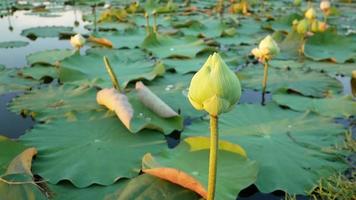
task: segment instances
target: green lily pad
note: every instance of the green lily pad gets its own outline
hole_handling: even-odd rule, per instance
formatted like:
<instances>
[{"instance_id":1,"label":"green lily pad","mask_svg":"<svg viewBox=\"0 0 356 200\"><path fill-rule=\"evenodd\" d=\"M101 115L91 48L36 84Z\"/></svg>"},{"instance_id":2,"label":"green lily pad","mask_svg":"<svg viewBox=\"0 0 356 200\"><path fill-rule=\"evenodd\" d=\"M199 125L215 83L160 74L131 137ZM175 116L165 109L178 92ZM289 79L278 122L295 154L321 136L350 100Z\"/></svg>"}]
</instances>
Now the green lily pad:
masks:
<instances>
[{"instance_id":1,"label":"green lily pad","mask_svg":"<svg viewBox=\"0 0 356 200\"><path fill-rule=\"evenodd\" d=\"M15 48L27 46L29 43L30 42L22 41L8 41L4 42L0 42L0 48Z\"/></svg>"},{"instance_id":2,"label":"green lily pad","mask_svg":"<svg viewBox=\"0 0 356 200\"><path fill-rule=\"evenodd\" d=\"M348 118L348 117L356 115L356 102L352 100L352 96L345 96L325 98L311 98L305 97L298 95L286 94L282 93L280 94L274 94L272 97L275 102L281 105L287 106L292 109L298 111L311 111L319 114L324 116L333 117L344 117Z\"/></svg>"},{"instance_id":3,"label":"green lily pad","mask_svg":"<svg viewBox=\"0 0 356 200\"><path fill-rule=\"evenodd\" d=\"M338 74L342 74L347 76L351 76L352 71L355 70L355 63L343 63L325 62L320 62L309 60L305 60L304 62L305 66L314 70L322 71L326 71L327 73L335 75Z\"/></svg>"},{"instance_id":4,"label":"green lily pad","mask_svg":"<svg viewBox=\"0 0 356 200\"><path fill-rule=\"evenodd\" d=\"M27 79L23 78L18 75L18 71L15 69L7 69L4 67L0 66L0 95L5 93L12 92L28 90L35 85L40 83L39 82L31 79Z\"/></svg>"},{"instance_id":5,"label":"green lily pad","mask_svg":"<svg viewBox=\"0 0 356 200\"><path fill-rule=\"evenodd\" d=\"M86 55L82 56L78 54L75 54L61 61L60 68L60 80L63 82L84 82L88 80L92 80L96 79L98 86L103 87L111 87L112 84L108 73L106 70L102 55L91 53L87 53ZM158 76L163 75L165 71L165 67L159 62L155 62L146 58L138 57L124 57L122 53L126 52L131 50L116 50L115 53L107 55L109 58L111 65L117 76L121 87L123 88L126 87L129 82L135 80L142 80L140 79L153 80Z\"/></svg>"},{"instance_id":6,"label":"green lily pad","mask_svg":"<svg viewBox=\"0 0 356 200\"><path fill-rule=\"evenodd\" d=\"M301 55L300 50L302 45L303 39L303 35L297 33L297 32L293 30L288 33L288 34L284 39L284 40L280 42L279 46L280 48L280 53L275 57L279 59L285 59L283 60L290 59L298 59Z\"/></svg>"},{"instance_id":7,"label":"green lily pad","mask_svg":"<svg viewBox=\"0 0 356 200\"><path fill-rule=\"evenodd\" d=\"M146 36L146 32L142 29L138 28L134 30L129 30L124 32L124 33L117 32L111 33L101 33L94 35L98 37L102 37L106 38L112 42L114 47L117 48L121 48L125 47L132 48L139 47L143 41L144 37Z\"/></svg>"},{"instance_id":8,"label":"green lily pad","mask_svg":"<svg viewBox=\"0 0 356 200\"><path fill-rule=\"evenodd\" d=\"M68 180L73 183L76 187L83 188L93 184L108 185L112 184L121 178L131 178L137 175L140 170L140 160L146 152L158 152L167 147L166 141L162 135L154 131L142 131L137 134L133 134L126 129L114 115L106 115L102 112L94 112L90 113L77 113L76 118L69 121L62 119L55 120L50 123L37 125L26 134L19 139L27 146L35 146L38 150L38 154L32 168L35 173L38 174L50 183L55 184L62 180ZM98 162L98 159L103 161Z\"/></svg>"},{"instance_id":9,"label":"green lily pad","mask_svg":"<svg viewBox=\"0 0 356 200\"><path fill-rule=\"evenodd\" d=\"M205 198L208 183L209 151L209 145L205 146L201 144L209 144L209 138L205 137L192 137L184 140L184 142L174 149L165 151L156 155L146 154L143 159L143 171L147 173L156 175L160 177L177 180L178 183L185 184L189 181L183 179L182 173L187 175L205 189L204 194ZM250 160L240 154L236 153L233 149L236 148L241 148L236 145L224 142L220 142L220 148L218 152L218 158L216 192L216 199L221 200L236 199L237 194L243 189L251 184L256 180L257 172L257 166L256 162ZM175 173L168 174L165 170L170 170L174 169ZM186 181L180 182L180 179L182 179ZM176 177L174 176L182 176L182 178Z\"/></svg>"},{"instance_id":10,"label":"green lily pad","mask_svg":"<svg viewBox=\"0 0 356 200\"><path fill-rule=\"evenodd\" d=\"M66 84L61 86L49 86L44 88L38 89L33 90L27 93L16 98L10 103L9 107L11 111L19 114L23 113L26 115L32 115L36 120L43 121L52 120L56 118L64 117L69 115L70 118L70 112L84 112L92 110L97 110L102 108L96 103L96 97L97 89L85 85L79 86Z\"/></svg>"},{"instance_id":11,"label":"green lily pad","mask_svg":"<svg viewBox=\"0 0 356 200\"><path fill-rule=\"evenodd\" d=\"M133 24L120 22L101 22L96 24L96 27L98 31L124 31L126 30L135 28L135 26ZM87 24L89 25L85 25L84 27L89 30L94 30L95 27L94 24Z\"/></svg>"},{"instance_id":12,"label":"green lily pad","mask_svg":"<svg viewBox=\"0 0 356 200\"><path fill-rule=\"evenodd\" d=\"M206 60L205 56L204 58L182 59L163 59L163 61L164 65L168 68L172 68L177 72L183 74L191 72L195 72L199 70L203 65L206 61Z\"/></svg>"},{"instance_id":13,"label":"green lily pad","mask_svg":"<svg viewBox=\"0 0 356 200\"><path fill-rule=\"evenodd\" d=\"M75 51L67 49L55 49L53 50L49 50L37 52L29 54L26 58L29 65L39 64L50 65L58 65L59 62L64 59L76 53L75 52Z\"/></svg>"},{"instance_id":14,"label":"green lily pad","mask_svg":"<svg viewBox=\"0 0 356 200\"><path fill-rule=\"evenodd\" d=\"M146 49L151 52L156 56L160 58L175 57L179 57L192 58L196 56L196 54L200 52L207 47L202 39L198 39L192 36L187 36L179 38L168 36L156 34L151 32L145 39L141 46L142 48Z\"/></svg>"},{"instance_id":15,"label":"green lily pad","mask_svg":"<svg viewBox=\"0 0 356 200\"><path fill-rule=\"evenodd\" d=\"M36 80L40 80L46 77L50 77L53 79L58 78L59 74L58 69L52 66L44 65L40 64L36 64L30 67L26 67L21 69L20 72L22 76L31 78Z\"/></svg>"},{"instance_id":16,"label":"green lily pad","mask_svg":"<svg viewBox=\"0 0 356 200\"><path fill-rule=\"evenodd\" d=\"M144 174L130 180L126 186L123 190L117 192L117 197L113 198L116 200L124 200L133 199L137 200L152 199L158 199L181 200L197 200L201 198L195 193L172 183L153 176L146 174Z\"/></svg>"},{"instance_id":17,"label":"green lily pad","mask_svg":"<svg viewBox=\"0 0 356 200\"><path fill-rule=\"evenodd\" d=\"M321 97L326 96L329 92L338 93L342 91L342 87L341 83L334 78L330 77L325 74L309 70L293 69L283 69L269 68L268 73L267 90L274 92L281 89L287 89L295 91L302 94L306 96ZM243 69L238 75L239 75L243 87L253 89L258 89L258 90L262 88L263 70L263 65L259 66L253 67Z\"/></svg>"},{"instance_id":18,"label":"green lily pad","mask_svg":"<svg viewBox=\"0 0 356 200\"><path fill-rule=\"evenodd\" d=\"M334 149L334 145L343 143L344 130L341 125L333 123L333 119L318 116L313 114L301 113L279 108L276 104L269 104L266 106L242 104L237 106L234 110L221 116L219 122L220 138L241 145L246 151L249 157L259 163L259 171L257 180L255 184L261 192L267 193L276 190L282 190L292 194L305 194L313 188L318 182L321 177L328 177L333 174L338 172L342 172L348 167L342 158L344 154ZM183 134L187 136L206 135L209 133L209 125L207 121L199 123L197 122L186 128Z\"/></svg>"},{"instance_id":19,"label":"green lily pad","mask_svg":"<svg viewBox=\"0 0 356 200\"><path fill-rule=\"evenodd\" d=\"M317 61L328 59L331 59L339 63L343 63L350 59L355 58L356 54L356 48L353 44L352 38L335 34L336 33L330 32L316 33L312 37L308 38L305 44L304 51L304 55L307 57Z\"/></svg>"},{"instance_id":20,"label":"green lily pad","mask_svg":"<svg viewBox=\"0 0 356 200\"><path fill-rule=\"evenodd\" d=\"M121 189L126 186L128 182L128 180L121 180L111 185L107 186L94 185L89 187L83 188L78 188L69 183L60 183L56 185L50 184L49 187L51 190L53 198L51 199L56 200L86 200L90 199L101 200L113 200L115 199L110 197L117 191L123 190Z\"/></svg>"},{"instance_id":21,"label":"green lily pad","mask_svg":"<svg viewBox=\"0 0 356 200\"><path fill-rule=\"evenodd\" d=\"M1 135L0 136L0 175L5 173L6 169L7 169L8 165L14 157L15 157L19 154L24 150L25 150L25 146L24 145L20 143L7 138Z\"/></svg>"},{"instance_id":22,"label":"green lily pad","mask_svg":"<svg viewBox=\"0 0 356 200\"><path fill-rule=\"evenodd\" d=\"M38 27L30 28L22 30L21 35L25 36L26 37L35 39L38 37L44 37L42 38L49 37L58 37L61 32L71 32L73 29L73 27L59 26L45 26L41 27Z\"/></svg>"},{"instance_id":23,"label":"green lily pad","mask_svg":"<svg viewBox=\"0 0 356 200\"><path fill-rule=\"evenodd\" d=\"M300 20L303 18L300 14L296 13L291 13L291 14L277 18L277 19L264 25L264 27L273 29L275 31L281 31L288 32L291 30L292 26L292 22L295 20Z\"/></svg>"}]
</instances>

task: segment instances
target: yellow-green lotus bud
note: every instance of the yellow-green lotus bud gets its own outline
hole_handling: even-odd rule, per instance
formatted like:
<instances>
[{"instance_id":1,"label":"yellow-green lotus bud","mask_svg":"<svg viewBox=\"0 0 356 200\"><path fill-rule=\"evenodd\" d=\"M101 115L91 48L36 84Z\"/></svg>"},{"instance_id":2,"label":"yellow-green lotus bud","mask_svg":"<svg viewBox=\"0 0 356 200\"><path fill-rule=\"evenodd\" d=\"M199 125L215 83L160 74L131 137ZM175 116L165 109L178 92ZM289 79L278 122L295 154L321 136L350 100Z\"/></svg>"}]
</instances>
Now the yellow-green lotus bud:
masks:
<instances>
[{"instance_id":1,"label":"yellow-green lotus bud","mask_svg":"<svg viewBox=\"0 0 356 200\"><path fill-rule=\"evenodd\" d=\"M299 22L297 26L297 32L300 34L305 34L308 30L308 23L306 19L304 19L300 21Z\"/></svg>"},{"instance_id":2,"label":"yellow-green lotus bud","mask_svg":"<svg viewBox=\"0 0 356 200\"><path fill-rule=\"evenodd\" d=\"M294 2L293 2L295 6L300 6L302 2L302 0L294 0Z\"/></svg>"},{"instance_id":3,"label":"yellow-green lotus bud","mask_svg":"<svg viewBox=\"0 0 356 200\"><path fill-rule=\"evenodd\" d=\"M325 15L328 15L330 11L330 1L328 0L322 0L320 4L320 8Z\"/></svg>"},{"instance_id":4,"label":"yellow-green lotus bud","mask_svg":"<svg viewBox=\"0 0 356 200\"><path fill-rule=\"evenodd\" d=\"M312 7L308 9L305 13L305 17L310 20L311 20L315 19L316 15L316 13L314 9L314 7L313 9Z\"/></svg>"},{"instance_id":5,"label":"yellow-green lotus bud","mask_svg":"<svg viewBox=\"0 0 356 200\"><path fill-rule=\"evenodd\" d=\"M76 34L76 35L71 37L70 40L71 45L75 48L78 49L80 49L83 45L84 47L84 45L86 41L84 37L80 34Z\"/></svg>"},{"instance_id":6,"label":"yellow-green lotus bud","mask_svg":"<svg viewBox=\"0 0 356 200\"><path fill-rule=\"evenodd\" d=\"M276 55L280 52L280 50L277 44L274 40L269 34L268 36L267 36L260 42L259 47L260 50L267 49L271 57L275 56Z\"/></svg>"},{"instance_id":7,"label":"yellow-green lotus bud","mask_svg":"<svg viewBox=\"0 0 356 200\"><path fill-rule=\"evenodd\" d=\"M311 24L311 31L315 33L319 31L319 21L317 20L313 20L313 22Z\"/></svg>"},{"instance_id":8,"label":"yellow-green lotus bud","mask_svg":"<svg viewBox=\"0 0 356 200\"><path fill-rule=\"evenodd\" d=\"M207 111L210 115L215 116L230 111L240 98L241 94L241 88L240 83L235 73L227 66L218 53L214 53L214 54L210 56L202 67L193 77L190 84L188 95L189 100L195 109L199 110L203 110Z\"/></svg>"}]
</instances>

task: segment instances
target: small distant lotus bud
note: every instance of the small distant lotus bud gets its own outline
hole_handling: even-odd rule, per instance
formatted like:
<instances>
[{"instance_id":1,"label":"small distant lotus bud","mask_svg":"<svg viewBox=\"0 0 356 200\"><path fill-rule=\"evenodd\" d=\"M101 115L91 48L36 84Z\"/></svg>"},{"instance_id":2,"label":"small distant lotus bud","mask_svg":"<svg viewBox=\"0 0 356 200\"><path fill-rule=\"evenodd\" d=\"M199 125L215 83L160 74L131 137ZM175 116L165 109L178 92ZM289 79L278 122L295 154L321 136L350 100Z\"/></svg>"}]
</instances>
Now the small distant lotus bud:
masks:
<instances>
[{"instance_id":1,"label":"small distant lotus bud","mask_svg":"<svg viewBox=\"0 0 356 200\"><path fill-rule=\"evenodd\" d=\"M210 56L202 67L193 77L190 84L188 95L189 100L195 109L199 110L203 110L207 111L210 115L215 116L230 111L240 98L241 94L241 88L240 83L235 73L229 69L218 53L214 53L214 54Z\"/></svg>"},{"instance_id":2,"label":"small distant lotus bud","mask_svg":"<svg viewBox=\"0 0 356 200\"><path fill-rule=\"evenodd\" d=\"M293 2L295 6L300 6L302 2L302 0L294 0L294 2Z\"/></svg>"},{"instance_id":3,"label":"small distant lotus bud","mask_svg":"<svg viewBox=\"0 0 356 200\"><path fill-rule=\"evenodd\" d=\"M70 40L71 45L75 48L78 49L80 49L83 45L84 47L84 45L86 41L81 34L76 34L76 35L71 37Z\"/></svg>"},{"instance_id":4,"label":"small distant lotus bud","mask_svg":"<svg viewBox=\"0 0 356 200\"><path fill-rule=\"evenodd\" d=\"M264 62L269 60L273 57L277 55L280 51L280 50L277 44L270 35L268 35L260 42L259 47L252 50L251 52L255 57L255 58L259 59L260 62Z\"/></svg>"},{"instance_id":5,"label":"small distant lotus bud","mask_svg":"<svg viewBox=\"0 0 356 200\"><path fill-rule=\"evenodd\" d=\"M316 15L316 13L314 9L315 8L309 8L305 13L305 17L310 20L311 20L315 19Z\"/></svg>"},{"instance_id":6,"label":"small distant lotus bud","mask_svg":"<svg viewBox=\"0 0 356 200\"><path fill-rule=\"evenodd\" d=\"M322 0L320 4L320 8L324 13L328 15L330 11L330 1L328 0Z\"/></svg>"},{"instance_id":7,"label":"small distant lotus bud","mask_svg":"<svg viewBox=\"0 0 356 200\"><path fill-rule=\"evenodd\" d=\"M297 31L299 34L303 34L304 35L308 30L308 23L306 19L304 19L300 21L299 22L297 26Z\"/></svg>"},{"instance_id":8,"label":"small distant lotus bud","mask_svg":"<svg viewBox=\"0 0 356 200\"><path fill-rule=\"evenodd\" d=\"M319 32L319 21L317 20L313 20L313 22L311 24L311 31L315 33L318 32Z\"/></svg>"},{"instance_id":9,"label":"small distant lotus bud","mask_svg":"<svg viewBox=\"0 0 356 200\"><path fill-rule=\"evenodd\" d=\"M319 32L325 32L328 28L329 27L327 23L323 22L319 22L318 29Z\"/></svg>"}]
</instances>

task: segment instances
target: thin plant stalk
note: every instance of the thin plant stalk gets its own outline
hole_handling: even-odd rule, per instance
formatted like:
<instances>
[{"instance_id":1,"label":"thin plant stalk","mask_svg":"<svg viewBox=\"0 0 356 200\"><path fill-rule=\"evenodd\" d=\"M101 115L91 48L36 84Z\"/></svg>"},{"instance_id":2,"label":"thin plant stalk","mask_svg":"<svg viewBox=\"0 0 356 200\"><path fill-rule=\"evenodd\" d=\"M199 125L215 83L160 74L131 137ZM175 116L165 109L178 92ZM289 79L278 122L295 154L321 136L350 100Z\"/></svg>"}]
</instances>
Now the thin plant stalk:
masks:
<instances>
[{"instance_id":1,"label":"thin plant stalk","mask_svg":"<svg viewBox=\"0 0 356 200\"><path fill-rule=\"evenodd\" d=\"M215 194L216 183L217 165L217 160L218 142L219 144L218 137L218 116L216 116L210 115L210 147L209 164L209 168L208 187L208 193L207 200L214 200Z\"/></svg>"},{"instance_id":2,"label":"thin plant stalk","mask_svg":"<svg viewBox=\"0 0 356 200\"><path fill-rule=\"evenodd\" d=\"M155 12L153 13L154 19L153 24L154 22L153 26L153 30L156 34L157 32L157 12Z\"/></svg>"},{"instance_id":3,"label":"thin plant stalk","mask_svg":"<svg viewBox=\"0 0 356 200\"><path fill-rule=\"evenodd\" d=\"M105 55L103 58L107 72L108 72L113 85L116 90L118 90L119 93L121 93L121 89L116 75L112 68L108 59Z\"/></svg>"},{"instance_id":4,"label":"thin plant stalk","mask_svg":"<svg viewBox=\"0 0 356 200\"><path fill-rule=\"evenodd\" d=\"M146 11L144 15L145 16L146 22L146 34L149 35L149 28L150 30L149 23L149 16Z\"/></svg>"},{"instance_id":5,"label":"thin plant stalk","mask_svg":"<svg viewBox=\"0 0 356 200\"><path fill-rule=\"evenodd\" d=\"M96 31L97 27L96 29L97 25L96 12L96 4L94 4L92 8L92 12L94 16L94 32L96 32Z\"/></svg>"},{"instance_id":6,"label":"thin plant stalk","mask_svg":"<svg viewBox=\"0 0 356 200\"><path fill-rule=\"evenodd\" d=\"M267 84L268 74L268 63L266 60L264 63L264 75L262 85L262 100L261 104L264 105L265 103L265 96Z\"/></svg>"}]
</instances>

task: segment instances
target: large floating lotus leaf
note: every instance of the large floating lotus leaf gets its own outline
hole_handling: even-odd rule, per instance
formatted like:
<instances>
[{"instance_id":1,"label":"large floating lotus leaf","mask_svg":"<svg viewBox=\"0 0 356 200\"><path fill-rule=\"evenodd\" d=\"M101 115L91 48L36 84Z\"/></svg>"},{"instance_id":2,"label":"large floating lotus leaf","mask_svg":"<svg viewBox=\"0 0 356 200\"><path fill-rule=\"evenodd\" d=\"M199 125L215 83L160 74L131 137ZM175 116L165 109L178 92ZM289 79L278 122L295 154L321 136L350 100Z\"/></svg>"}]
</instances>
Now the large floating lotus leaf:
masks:
<instances>
[{"instance_id":1,"label":"large floating lotus leaf","mask_svg":"<svg viewBox=\"0 0 356 200\"><path fill-rule=\"evenodd\" d=\"M65 84L61 86L49 86L44 88L38 89L33 90L27 93L16 98L11 102L9 107L11 111L18 113L23 113L27 115L32 115L36 120L44 121L67 116L71 117L70 112L85 112L87 111L101 109L101 108L96 102L96 96L97 90L94 88L85 85L77 86Z\"/></svg>"},{"instance_id":2,"label":"large floating lotus leaf","mask_svg":"<svg viewBox=\"0 0 356 200\"><path fill-rule=\"evenodd\" d=\"M206 60L205 56L204 58L182 59L164 59L163 61L164 65L168 68L172 68L177 72L183 74L191 72L195 72L199 70L203 65L206 61Z\"/></svg>"},{"instance_id":3,"label":"large floating lotus leaf","mask_svg":"<svg viewBox=\"0 0 356 200\"><path fill-rule=\"evenodd\" d=\"M269 104L266 106L242 104L237 106L234 110L221 116L219 119L220 138L241 145L246 151L249 157L259 163L259 171L256 183L259 190L265 193L277 190L282 190L292 194L305 194L313 188L321 177L328 177L337 172L342 172L348 167L341 158L341 153L333 149L334 145L343 142L344 128L340 125L333 123L333 119L321 117L313 114L301 113L279 108L276 104ZM199 123L194 123L183 132L184 135L207 135L209 132L209 123L206 121Z\"/></svg>"},{"instance_id":4,"label":"large floating lotus leaf","mask_svg":"<svg viewBox=\"0 0 356 200\"><path fill-rule=\"evenodd\" d=\"M181 114L185 117L194 117L202 115L203 113L196 110L193 107L190 103L187 96L188 92L188 88L193 74L180 75L182 74L170 74L166 73L165 76L154 81L149 84L148 87L174 110L177 111L179 110Z\"/></svg>"},{"instance_id":5,"label":"large floating lotus leaf","mask_svg":"<svg viewBox=\"0 0 356 200\"><path fill-rule=\"evenodd\" d=\"M27 46L29 43L30 42L22 41L9 41L5 42L0 42L0 48L15 48Z\"/></svg>"},{"instance_id":6,"label":"large floating lotus leaf","mask_svg":"<svg viewBox=\"0 0 356 200\"><path fill-rule=\"evenodd\" d=\"M267 27L265 28L270 28L274 30L275 31L281 31L288 32L290 31L292 27L292 23L294 20L298 20L302 19L302 16L300 14L296 13L291 13L293 14L285 15L275 20L270 22L263 26Z\"/></svg>"},{"instance_id":7,"label":"large floating lotus leaf","mask_svg":"<svg viewBox=\"0 0 356 200\"><path fill-rule=\"evenodd\" d=\"M137 134L133 134L126 129L114 115L106 115L102 112L94 112L90 113L79 113L76 119L72 119L68 121L64 119L59 119L46 124L39 124L26 134L19 139L26 145L38 148L38 154L32 168L35 173L38 174L50 183L55 184L62 180L68 180L73 183L76 187L83 188L95 183L102 185L110 185L119 179L124 177L131 178L137 175L140 170L140 160L145 153L150 152L158 152L167 147L164 136L154 131L142 131Z\"/></svg>"},{"instance_id":8,"label":"large floating lotus leaf","mask_svg":"<svg viewBox=\"0 0 356 200\"><path fill-rule=\"evenodd\" d=\"M40 80L45 77L49 77L54 78L52 79L58 78L59 74L58 69L52 66L44 65L40 64L36 64L30 67L25 67L20 70L21 75L25 77L29 77L34 79L36 80Z\"/></svg>"},{"instance_id":9,"label":"large floating lotus leaf","mask_svg":"<svg viewBox=\"0 0 356 200\"><path fill-rule=\"evenodd\" d=\"M276 56L276 58L287 59L291 59L295 60L299 58L301 56L300 53L300 49L302 45L303 37L302 35L297 33L297 32L293 30L288 33L288 34L284 39L279 45L280 49L280 53Z\"/></svg>"},{"instance_id":10,"label":"large floating lotus leaf","mask_svg":"<svg viewBox=\"0 0 356 200\"><path fill-rule=\"evenodd\" d=\"M294 110L299 111L305 111L309 110L324 116L335 117L344 117L348 118L348 117L356 115L356 102L352 100L352 96L347 96L324 98L310 98L294 94L289 94L282 93L278 94L273 94L272 98L276 102L281 105L287 106Z\"/></svg>"},{"instance_id":11,"label":"large floating lotus leaf","mask_svg":"<svg viewBox=\"0 0 356 200\"><path fill-rule=\"evenodd\" d=\"M92 80L96 79L99 86L104 87L109 87L113 86L108 73L106 70L102 55L89 53L83 56L76 54L62 61L60 67L60 80L63 82L84 82L88 80ZM140 59L139 61L135 55L133 58L123 56L120 52L125 52L128 50L121 50L116 52L118 53L108 55L110 63L118 78L121 87L125 87L130 81L137 80L141 79L152 80L158 76L163 75L165 71L165 67L159 62L154 62L150 60L146 59Z\"/></svg>"},{"instance_id":12,"label":"large floating lotus leaf","mask_svg":"<svg viewBox=\"0 0 356 200\"><path fill-rule=\"evenodd\" d=\"M50 184L49 187L52 193L53 198L51 199L56 200L87 200L91 199L100 200L116 200L115 195L114 195L116 191L120 191L125 185L127 185L128 180L121 180L111 185L107 186L94 185L89 187L83 188L78 188L69 183L60 183L56 185L54 185Z\"/></svg>"},{"instance_id":13,"label":"large floating lotus leaf","mask_svg":"<svg viewBox=\"0 0 356 200\"><path fill-rule=\"evenodd\" d=\"M198 193L205 198L207 196L209 152L209 137L193 137L191 138L186 138L183 143L173 150L168 150L156 155L146 154L143 159L143 170L144 172L170 181L188 188ZM223 200L236 199L237 194L243 189L251 184L256 180L257 172L257 166L256 162L247 159L244 151L240 146L224 141L220 141L219 144L217 173L216 194L216 199Z\"/></svg>"},{"instance_id":14,"label":"large floating lotus leaf","mask_svg":"<svg viewBox=\"0 0 356 200\"><path fill-rule=\"evenodd\" d=\"M7 138L1 135L0 136L0 175L5 173L6 169L7 169L8 165L14 157L15 157L19 154L24 150L25 150L25 146L24 145L20 143Z\"/></svg>"},{"instance_id":15,"label":"large floating lotus leaf","mask_svg":"<svg viewBox=\"0 0 356 200\"><path fill-rule=\"evenodd\" d=\"M29 89L35 85L39 82L31 79L27 79L23 78L18 75L18 71L14 69L7 69L4 67L0 66L0 95L8 92L23 91Z\"/></svg>"},{"instance_id":16,"label":"large floating lotus leaf","mask_svg":"<svg viewBox=\"0 0 356 200\"><path fill-rule=\"evenodd\" d=\"M26 58L29 65L39 64L52 65L58 65L59 62L64 59L74 54L76 52L75 51L67 49L55 49L53 50L49 50L37 52L29 54Z\"/></svg>"},{"instance_id":17,"label":"large floating lotus leaf","mask_svg":"<svg viewBox=\"0 0 356 200\"><path fill-rule=\"evenodd\" d=\"M116 197L113 199L118 200L125 200L132 199L139 200L158 199L181 200L196 200L200 199L199 195L189 190L167 181L155 177L148 174L144 174L130 180L127 185L123 189L118 191ZM111 197L116 196L112 195ZM107 198L110 199L112 198Z\"/></svg>"},{"instance_id":18,"label":"large floating lotus leaf","mask_svg":"<svg viewBox=\"0 0 356 200\"><path fill-rule=\"evenodd\" d=\"M44 26L42 27L38 27L30 28L22 30L21 35L31 38L44 37L58 37L61 32L70 32L74 29L72 27L60 26Z\"/></svg>"},{"instance_id":19,"label":"large floating lotus leaf","mask_svg":"<svg viewBox=\"0 0 356 200\"><path fill-rule=\"evenodd\" d=\"M139 47L143 41L145 36L146 36L146 32L142 29L136 28L138 29L133 30L129 30L123 33L116 32L110 33L100 33L95 35L98 37L103 37L108 39L112 42L114 47L116 48L120 48L125 47L132 48Z\"/></svg>"},{"instance_id":20,"label":"large floating lotus leaf","mask_svg":"<svg viewBox=\"0 0 356 200\"><path fill-rule=\"evenodd\" d=\"M355 58L356 54L356 47L353 42L352 38L344 36L338 35L332 32L324 32L322 33L317 33L313 36L307 39L304 49L304 55L314 60L318 61L328 59L334 60L335 62L342 63L352 58Z\"/></svg>"},{"instance_id":21,"label":"large floating lotus leaf","mask_svg":"<svg viewBox=\"0 0 356 200\"><path fill-rule=\"evenodd\" d=\"M260 39L258 38L250 35L242 34L237 34L233 36L227 36L214 38L214 40L218 42L219 44L224 45L229 45L227 46L234 45L247 44L251 44L255 43Z\"/></svg>"},{"instance_id":22,"label":"large floating lotus leaf","mask_svg":"<svg viewBox=\"0 0 356 200\"><path fill-rule=\"evenodd\" d=\"M97 27L96 25L97 30L102 31L124 31L130 29L135 28L133 24L120 22L100 22L102 23L97 23ZM87 24L89 25L85 25L84 27L89 30L94 30L94 25L92 24Z\"/></svg>"},{"instance_id":23,"label":"large floating lotus leaf","mask_svg":"<svg viewBox=\"0 0 356 200\"><path fill-rule=\"evenodd\" d=\"M168 36L157 34L151 32L145 39L142 44L142 48L146 49L151 52L156 56L160 58L174 57L178 57L193 58L196 54L200 52L207 47L202 39L198 39L192 36L187 36L179 38Z\"/></svg>"},{"instance_id":24,"label":"large floating lotus leaf","mask_svg":"<svg viewBox=\"0 0 356 200\"><path fill-rule=\"evenodd\" d=\"M352 71L355 70L356 66L356 63L343 63L325 62L320 62L308 60L305 60L304 62L305 66L314 70L322 71L326 71L327 73L335 75L336 74L342 74L347 76L351 76Z\"/></svg>"},{"instance_id":25,"label":"large floating lotus leaf","mask_svg":"<svg viewBox=\"0 0 356 200\"><path fill-rule=\"evenodd\" d=\"M309 70L291 69L281 69L269 68L268 74L267 89L269 91L276 91L280 89L289 89L297 92L302 94L306 96L323 97L330 91L337 93L342 91L342 87L341 83L334 78L332 78L325 74ZM240 79L242 84L245 88L256 89L261 89L262 85L263 73L263 66L257 66L255 67L246 68L239 73Z\"/></svg>"}]
</instances>

